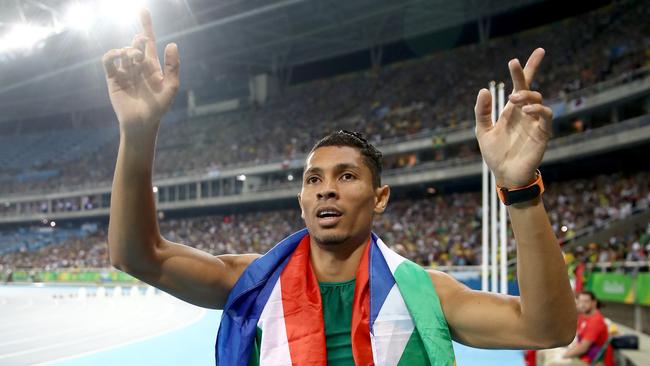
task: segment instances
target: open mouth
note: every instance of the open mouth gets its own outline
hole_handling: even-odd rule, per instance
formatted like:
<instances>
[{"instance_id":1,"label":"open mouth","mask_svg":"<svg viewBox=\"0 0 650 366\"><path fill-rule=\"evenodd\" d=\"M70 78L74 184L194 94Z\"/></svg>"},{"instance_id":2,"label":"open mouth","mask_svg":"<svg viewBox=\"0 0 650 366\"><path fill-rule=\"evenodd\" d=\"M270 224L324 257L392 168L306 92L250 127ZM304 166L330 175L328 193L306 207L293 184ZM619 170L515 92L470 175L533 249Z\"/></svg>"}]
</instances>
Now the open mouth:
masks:
<instances>
[{"instance_id":1,"label":"open mouth","mask_svg":"<svg viewBox=\"0 0 650 366\"><path fill-rule=\"evenodd\" d=\"M318 210L316 214L317 218L318 218L318 222L321 226L328 227L336 225L340 220L342 213L338 209L331 207L326 207Z\"/></svg>"}]
</instances>

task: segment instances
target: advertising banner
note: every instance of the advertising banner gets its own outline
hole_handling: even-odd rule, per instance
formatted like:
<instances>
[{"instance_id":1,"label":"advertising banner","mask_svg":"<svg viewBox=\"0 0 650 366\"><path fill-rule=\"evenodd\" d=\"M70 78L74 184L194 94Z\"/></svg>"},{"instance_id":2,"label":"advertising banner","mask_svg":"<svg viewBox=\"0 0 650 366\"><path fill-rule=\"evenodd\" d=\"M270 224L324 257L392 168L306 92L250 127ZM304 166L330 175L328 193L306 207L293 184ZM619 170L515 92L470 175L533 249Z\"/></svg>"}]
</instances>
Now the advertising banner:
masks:
<instances>
[{"instance_id":1,"label":"advertising banner","mask_svg":"<svg viewBox=\"0 0 650 366\"><path fill-rule=\"evenodd\" d=\"M596 295L599 300L606 301L621 302L630 304L634 302L635 298L632 283L632 278L629 276L624 274L608 273L592 273L589 279L589 289Z\"/></svg>"},{"instance_id":2,"label":"advertising banner","mask_svg":"<svg viewBox=\"0 0 650 366\"><path fill-rule=\"evenodd\" d=\"M650 306L650 273L643 273L638 275L637 279L636 288L636 303L643 305Z\"/></svg>"}]
</instances>

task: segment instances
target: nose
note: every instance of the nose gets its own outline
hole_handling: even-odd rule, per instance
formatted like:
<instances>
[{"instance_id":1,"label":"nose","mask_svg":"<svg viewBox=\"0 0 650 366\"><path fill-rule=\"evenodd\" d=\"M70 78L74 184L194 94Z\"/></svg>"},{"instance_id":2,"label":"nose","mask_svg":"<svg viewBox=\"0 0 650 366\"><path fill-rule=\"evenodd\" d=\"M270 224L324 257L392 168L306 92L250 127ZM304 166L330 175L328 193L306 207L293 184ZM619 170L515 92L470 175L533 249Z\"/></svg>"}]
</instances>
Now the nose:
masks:
<instances>
[{"instance_id":1,"label":"nose","mask_svg":"<svg viewBox=\"0 0 650 366\"><path fill-rule=\"evenodd\" d=\"M331 184L329 184L324 186L322 190L317 193L317 197L319 200L322 199L329 199L338 198L338 194L336 188Z\"/></svg>"}]
</instances>

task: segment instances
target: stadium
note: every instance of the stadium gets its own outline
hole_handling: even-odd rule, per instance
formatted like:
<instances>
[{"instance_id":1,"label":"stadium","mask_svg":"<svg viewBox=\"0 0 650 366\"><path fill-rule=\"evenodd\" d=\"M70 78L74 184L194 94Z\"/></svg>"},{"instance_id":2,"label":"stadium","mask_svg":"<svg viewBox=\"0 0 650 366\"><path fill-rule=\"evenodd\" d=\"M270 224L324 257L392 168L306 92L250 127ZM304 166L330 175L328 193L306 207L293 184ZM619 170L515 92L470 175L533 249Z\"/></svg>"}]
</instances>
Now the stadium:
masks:
<instances>
[{"instance_id":1,"label":"stadium","mask_svg":"<svg viewBox=\"0 0 650 366\"><path fill-rule=\"evenodd\" d=\"M388 205L372 213L372 233L367 250L370 326L368 364L419 365L405 356L412 337L424 335L390 259L382 259L398 295L384 294L382 301L395 295L411 314L409 335L403 340L395 335L381 347L378 322L387 307L374 311L373 245L419 268L439 273L493 299L558 299L555 289L571 283L571 303L560 310L534 308L545 314L580 313L576 340L482 342L466 336L451 316L443 290L434 279L431 288L449 339L451 364L432 357L426 365L649 365L650 361L650 27L650 2L641 0L562 2L551 0L452 1L182 0L15 0L0 3L0 365L200 365L231 364L224 355L241 351L249 364L311 364L292 343L257 323L257 336L263 340L256 362L249 347L231 340L239 324L235 315L236 295L206 304L187 289L205 279L202 262L189 262L177 272L144 273L135 265L147 255L118 246L138 226L159 230L160 236L215 264L241 255L275 253L291 234L310 226L305 193L316 152L333 146L311 148L324 137L335 132L353 141L358 152L373 144L383 155L382 185L390 186ZM491 173L477 118L479 89L490 90L492 122L518 107L513 95L522 91L509 60L533 60L539 46L546 52L534 78L528 83L529 66L523 67L525 89L540 93L553 118L537 177L544 180L541 200L563 262L547 281L527 268L538 267L514 226L519 200L507 207L499 201L503 180ZM176 73L179 81L148 142L143 131L131 146L111 78L154 59L162 78ZM596 350L570 355L582 342L581 298L587 293L602 316L605 335ZM348 363L330 361L330 332L324 324L328 352L321 364L362 364L353 330L347 327ZM287 360L265 358L265 338L287 342ZM344 281L321 276L316 264L312 264L322 298L328 286ZM329 228L347 220L345 213L319 219ZM339 201L337 187L317 194L319 200ZM552 360L547 349L568 346L564 359ZM243 267L227 289L235 291L246 278ZM149 10L156 36L147 32L144 8ZM559 315L537 329L541 331L564 322ZM250 318L266 320L272 306L264 305L264 312ZM356 307L351 310L352 324L359 315ZM509 329L506 321L495 329Z\"/></svg>"}]
</instances>

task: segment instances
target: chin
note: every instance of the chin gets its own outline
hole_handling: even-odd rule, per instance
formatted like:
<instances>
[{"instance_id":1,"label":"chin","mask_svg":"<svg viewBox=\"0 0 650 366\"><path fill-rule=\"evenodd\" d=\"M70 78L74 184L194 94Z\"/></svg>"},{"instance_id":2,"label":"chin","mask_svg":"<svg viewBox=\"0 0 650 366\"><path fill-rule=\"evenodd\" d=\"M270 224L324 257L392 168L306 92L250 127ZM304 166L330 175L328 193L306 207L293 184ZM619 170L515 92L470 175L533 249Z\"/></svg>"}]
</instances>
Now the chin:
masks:
<instances>
[{"instance_id":1,"label":"chin","mask_svg":"<svg viewBox=\"0 0 650 366\"><path fill-rule=\"evenodd\" d=\"M348 235L341 233L315 233L311 234L315 241L320 244L324 246L337 246L344 243L350 239Z\"/></svg>"}]
</instances>

